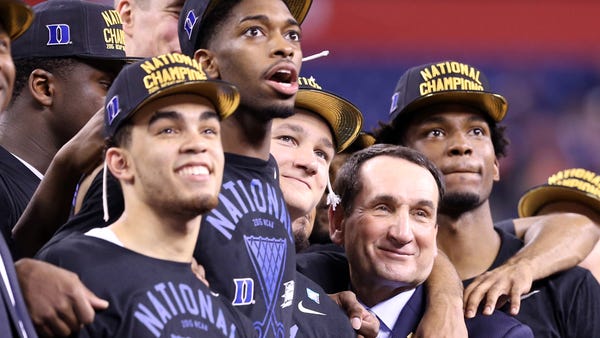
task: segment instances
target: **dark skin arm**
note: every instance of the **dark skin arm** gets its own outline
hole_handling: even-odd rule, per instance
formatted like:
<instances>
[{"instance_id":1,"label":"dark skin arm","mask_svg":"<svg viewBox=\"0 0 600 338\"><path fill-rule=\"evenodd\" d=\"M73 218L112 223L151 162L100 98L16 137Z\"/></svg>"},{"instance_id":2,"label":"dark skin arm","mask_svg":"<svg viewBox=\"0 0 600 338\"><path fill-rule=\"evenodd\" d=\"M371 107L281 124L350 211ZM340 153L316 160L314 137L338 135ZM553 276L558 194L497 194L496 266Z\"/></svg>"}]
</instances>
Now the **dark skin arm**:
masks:
<instances>
[{"instance_id":1,"label":"dark skin arm","mask_svg":"<svg viewBox=\"0 0 600 338\"><path fill-rule=\"evenodd\" d=\"M15 262L15 268L30 316L38 334L45 337L67 336L80 330L83 325L91 323L95 315L95 311L108 308L108 302L99 298L83 285L76 274L42 261L25 258Z\"/></svg>"},{"instance_id":2,"label":"dark skin arm","mask_svg":"<svg viewBox=\"0 0 600 338\"><path fill-rule=\"evenodd\" d=\"M104 145L103 134L103 120L104 110L100 109L78 133L57 152L42 180L23 214L13 229L13 237L22 257L33 257L38 250L51 238L60 225L64 224L68 217L75 188L82 174L88 173L101 162L101 157Z\"/></svg>"},{"instance_id":3,"label":"dark skin arm","mask_svg":"<svg viewBox=\"0 0 600 338\"><path fill-rule=\"evenodd\" d=\"M463 314L463 288L462 283L453 265L443 252L438 251L431 274L425 283L428 291L426 311L417 329L416 334L412 337L468 337L466 326Z\"/></svg>"},{"instance_id":4,"label":"dark skin arm","mask_svg":"<svg viewBox=\"0 0 600 338\"><path fill-rule=\"evenodd\" d=\"M483 314L491 314L495 308L501 306L509 299L511 304L510 313L516 316L520 309L520 297L531 289L533 281L543 278L560 271L573 267L584 259L594 247L598 240L598 227L588 218L582 215L571 213L561 213L551 215L523 218L515 220L515 228L518 236L525 236L526 245L516 254L499 267L480 275L466 288L464 297L465 315L469 318L473 317L479 304L485 302Z\"/></svg>"}]
</instances>

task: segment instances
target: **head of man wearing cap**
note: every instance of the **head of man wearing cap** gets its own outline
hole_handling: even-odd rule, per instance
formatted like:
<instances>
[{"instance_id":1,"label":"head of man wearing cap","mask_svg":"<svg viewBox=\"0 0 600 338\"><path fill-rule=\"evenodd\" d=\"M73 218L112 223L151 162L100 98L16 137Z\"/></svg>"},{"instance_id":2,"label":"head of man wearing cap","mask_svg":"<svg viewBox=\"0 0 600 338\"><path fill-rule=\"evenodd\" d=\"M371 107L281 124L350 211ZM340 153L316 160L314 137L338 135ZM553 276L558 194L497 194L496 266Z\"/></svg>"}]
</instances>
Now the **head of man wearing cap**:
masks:
<instances>
[{"instance_id":1,"label":"head of man wearing cap","mask_svg":"<svg viewBox=\"0 0 600 338\"><path fill-rule=\"evenodd\" d=\"M33 14L30 8L20 1L16 0L8 0L0 2L0 111L3 111L10 101L13 89L15 76L15 67L11 55L11 41L21 35L30 25L33 18Z\"/></svg>"},{"instance_id":2,"label":"head of man wearing cap","mask_svg":"<svg viewBox=\"0 0 600 338\"><path fill-rule=\"evenodd\" d=\"M550 176L546 184L540 185L530 189L523 195L519 201L518 207L519 217L526 217L542 215L559 212L573 212L583 214L598 224L600 224L600 175L588 170L581 168L572 168L559 171Z\"/></svg>"},{"instance_id":3,"label":"head of man wearing cap","mask_svg":"<svg viewBox=\"0 0 600 338\"><path fill-rule=\"evenodd\" d=\"M124 42L121 22L117 13L110 6L76 0L49 0L33 7L35 15L31 28L13 42L12 53L17 70L14 93L9 110L10 124L14 126L18 120L26 120L30 128L43 130L53 147L59 147L71 138L102 106L108 88L125 62Z\"/></svg>"},{"instance_id":4,"label":"head of man wearing cap","mask_svg":"<svg viewBox=\"0 0 600 338\"><path fill-rule=\"evenodd\" d=\"M402 75L392 97L392 105L390 111L390 122L382 125L376 133L377 142L405 145L421 151L433 161L445 175L447 190L441 210L468 210L481 204L489 197L494 181L499 180L499 158L505 155L508 142L504 134L504 127L498 124L505 116L507 109L507 102L503 97L491 91L486 77L478 68L464 63L453 61L444 61L422 65L412 68Z\"/></svg>"},{"instance_id":5,"label":"head of man wearing cap","mask_svg":"<svg viewBox=\"0 0 600 338\"><path fill-rule=\"evenodd\" d=\"M325 190L328 180L329 167L335 154L342 151L351 144L358 135L362 126L363 118L359 109L343 98L322 89L313 77L299 77L300 88L296 99L295 114L287 118L277 118L273 120L271 136L271 152L277 161L280 173L280 184L293 224L293 229L297 246L302 243L306 243L312 229L313 222L307 218L320 200Z\"/></svg>"},{"instance_id":6,"label":"head of man wearing cap","mask_svg":"<svg viewBox=\"0 0 600 338\"><path fill-rule=\"evenodd\" d=\"M307 13L312 0L295 1L287 0L190 0L185 4L180 17L179 28L179 36L182 52L198 60L210 78L218 78L234 84L239 88L241 96L240 111L244 114L236 114L236 119L249 116L261 125L275 117L286 117L293 114L294 99L298 88L298 78L302 58L300 25Z\"/></svg>"},{"instance_id":7,"label":"head of man wearing cap","mask_svg":"<svg viewBox=\"0 0 600 338\"><path fill-rule=\"evenodd\" d=\"M160 212L179 213L183 216L198 215L215 207L222 178L224 158L221 142L220 121L234 112L239 102L239 94L232 85L219 81L206 79L206 75L195 61L181 54L166 54L128 65L117 77L107 96L105 107L105 131L107 138L106 163L111 172L121 183L127 208L128 199L136 199Z\"/></svg>"},{"instance_id":8,"label":"head of man wearing cap","mask_svg":"<svg viewBox=\"0 0 600 338\"><path fill-rule=\"evenodd\" d=\"M126 55L134 57L147 57L180 51L177 29L178 19L185 0L115 0L115 8L122 20L125 37L125 41Z\"/></svg>"}]
</instances>

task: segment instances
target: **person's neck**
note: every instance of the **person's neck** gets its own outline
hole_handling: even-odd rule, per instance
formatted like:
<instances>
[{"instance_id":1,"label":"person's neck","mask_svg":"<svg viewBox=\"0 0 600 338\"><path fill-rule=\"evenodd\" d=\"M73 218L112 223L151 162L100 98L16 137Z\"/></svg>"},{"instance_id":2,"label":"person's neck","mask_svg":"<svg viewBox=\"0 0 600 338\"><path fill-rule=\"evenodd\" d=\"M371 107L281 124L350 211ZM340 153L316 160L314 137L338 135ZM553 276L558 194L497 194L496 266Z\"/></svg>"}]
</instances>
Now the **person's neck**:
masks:
<instances>
[{"instance_id":1,"label":"person's neck","mask_svg":"<svg viewBox=\"0 0 600 338\"><path fill-rule=\"evenodd\" d=\"M251 157L258 158L264 160L268 160L270 151L271 119L267 122L256 119L253 113L238 110L230 117L221 122L223 148L225 152Z\"/></svg>"},{"instance_id":2,"label":"person's neck","mask_svg":"<svg viewBox=\"0 0 600 338\"><path fill-rule=\"evenodd\" d=\"M195 216L187 216L173 213L168 210L161 210L144 204L137 200L125 199L125 209L121 217L114 223L110 227L126 248L141 254L154 258L184 263L191 262L200 227L201 215Z\"/></svg>"},{"instance_id":3,"label":"person's neck","mask_svg":"<svg viewBox=\"0 0 600 338\"><path fill-rule=\"evenodd\" d=\"M500 245L500 238L493 228L493 221L488 200L476 208L458 215L438 214L438 222L439 228L437 238L438 247L445 253L453 264L462 280L474 277L488 270L495 259L498 253Z\"/></svg>"},{"instance_id":4,"label":"person's neck","mask_svg":"<svg viewBox=\"0 0 600 338\"><path fill-rule=\"evenodd\" d=\"M376 276L361 276L367 278L361 278L351 271L350 276L352 287L352 291L354 291L358 299L364 304L369 307L372 307L403 292L413 289L417 286L410 285L402 286L395 286L390 283L382 283L374 278Z\"/></svg>"},{"instance_id":5,"label":"person's neck","mask_svg":"<svg viewBox=\"0 0 600 338\"><path fill-rule=\"evenodd\" d=\"M43 124L43 119L40 115L45 112L33 112L27 115L28 111L12 107L10 111L4 111L0 120L0 145L10 152L34 167L40 172L44 174L60 147L57 141L48 130L48 126Z\"/></svg>"}]
</instances>

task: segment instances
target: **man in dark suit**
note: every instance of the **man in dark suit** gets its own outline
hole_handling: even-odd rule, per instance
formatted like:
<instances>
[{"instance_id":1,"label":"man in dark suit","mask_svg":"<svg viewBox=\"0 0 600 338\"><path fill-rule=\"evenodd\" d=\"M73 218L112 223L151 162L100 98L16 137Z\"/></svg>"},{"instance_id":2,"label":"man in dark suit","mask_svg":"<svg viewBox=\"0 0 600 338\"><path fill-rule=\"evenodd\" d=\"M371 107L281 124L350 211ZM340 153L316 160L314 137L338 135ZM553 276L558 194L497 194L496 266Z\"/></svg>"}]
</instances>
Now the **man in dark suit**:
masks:
<instances>
[{"instance_id":1,"label":"man in dark suit","mask_svg":"<svg viewBox=\"0 0 600 338\"><path fill-rule=\"evenodd\" d=\"M329 213L331 238L334 243L344 246L349 263L351 285L359 300L378 316L381 324L378 337L409 337L416 329L427 306L425 300L425 289L421 286L431 272L434 260L438 252L436 243L438 206L444 194L443 176L434 164L419 152L405 147L380 144L355 153L339 170L333 190L341 196L341 204L336 208L330 207ZM492 316L478 316L466 322L470 337L533 337L530 328L499 311Z\"/></svg>"}]
</instances>

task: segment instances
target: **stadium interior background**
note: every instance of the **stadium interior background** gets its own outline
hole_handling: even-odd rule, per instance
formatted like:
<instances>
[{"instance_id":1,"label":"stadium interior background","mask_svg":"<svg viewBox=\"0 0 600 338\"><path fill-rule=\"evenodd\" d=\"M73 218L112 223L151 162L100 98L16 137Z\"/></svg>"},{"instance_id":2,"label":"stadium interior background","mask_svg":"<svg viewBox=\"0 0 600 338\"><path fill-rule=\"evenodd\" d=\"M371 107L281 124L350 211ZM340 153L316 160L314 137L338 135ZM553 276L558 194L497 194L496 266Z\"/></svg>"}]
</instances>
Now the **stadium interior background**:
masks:
<instances>
[{"instance_id":1,"label":"stadium interior background","mask_svg":"<svg viewBox=\"0 0 600 338\"><path fill-rule=\"evenodd\" d=\"M392 92L400 75L411 66L436 61L451 59L472 64L483 70L489 78L493 90L505 96L510 104L505 122L511 142L508 156L501 160L501 182L496 185L491 199L495 220L516 216L517 199L527 188L544 183L549 175L561 169L579 167L600 173L600 22L597 17L600 12L600 0L549 0L542 2L534 0L456 0L452 1L436 0L315 0L304 26L303 48L305 56L329 49L330 56L304 63L302 71L304 75L314 74L321 86L353 101L364 113L366 120L365 130L369 131L380 121L387 121ZM112 6L114 0L95 0ZM25 0L32 5L41 1Z\"/></svg>"}]
</instances>

